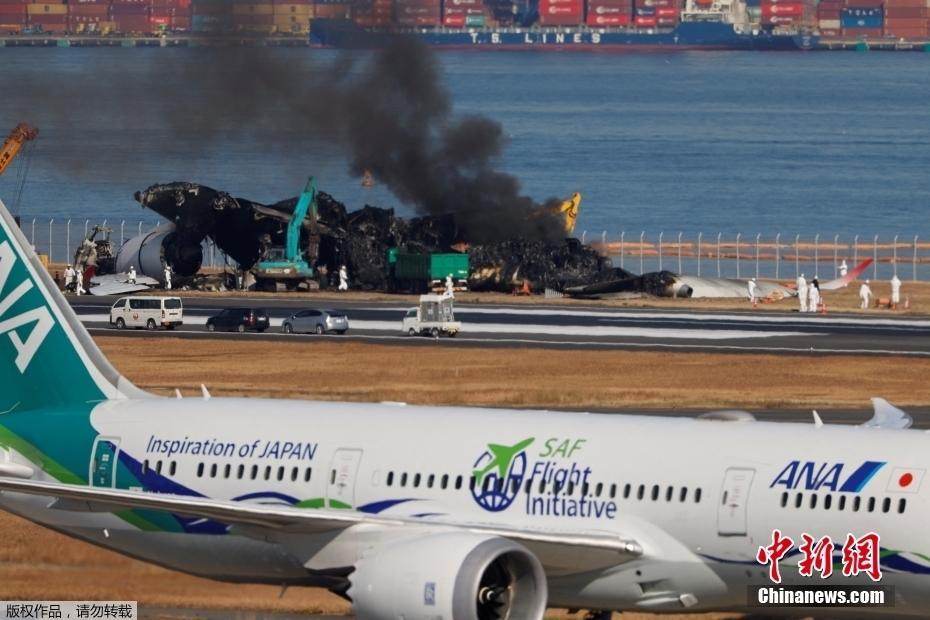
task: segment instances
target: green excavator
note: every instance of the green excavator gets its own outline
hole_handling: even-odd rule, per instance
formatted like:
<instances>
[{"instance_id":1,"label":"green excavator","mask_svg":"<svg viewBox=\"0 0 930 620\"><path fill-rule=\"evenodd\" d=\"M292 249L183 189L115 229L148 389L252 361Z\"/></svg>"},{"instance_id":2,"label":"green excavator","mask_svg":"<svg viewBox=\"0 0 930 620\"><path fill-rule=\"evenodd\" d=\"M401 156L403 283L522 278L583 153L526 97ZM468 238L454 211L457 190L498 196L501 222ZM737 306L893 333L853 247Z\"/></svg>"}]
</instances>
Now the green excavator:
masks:
<instances>
[{"instance_id":1,"label":"green excavator","mask_svg":"<svg viewBox=\"0 0 930 620\"><path fill-rule=\"evenodd\" d=\"M309 177L306 185L298 200L293 213L288 222L285 247L270 247L262 259L253 267L252 272L256 280L256 288L260 290L273 291L316 290L320 285L314 280L315 272L308 259L312 261L317 258L319 250L319 236L317 224L318 214L314 177ZM308 212L311 211L309 245L306 255L300 251L300 243L301 231Z\"/></svg>"}]
</instances>

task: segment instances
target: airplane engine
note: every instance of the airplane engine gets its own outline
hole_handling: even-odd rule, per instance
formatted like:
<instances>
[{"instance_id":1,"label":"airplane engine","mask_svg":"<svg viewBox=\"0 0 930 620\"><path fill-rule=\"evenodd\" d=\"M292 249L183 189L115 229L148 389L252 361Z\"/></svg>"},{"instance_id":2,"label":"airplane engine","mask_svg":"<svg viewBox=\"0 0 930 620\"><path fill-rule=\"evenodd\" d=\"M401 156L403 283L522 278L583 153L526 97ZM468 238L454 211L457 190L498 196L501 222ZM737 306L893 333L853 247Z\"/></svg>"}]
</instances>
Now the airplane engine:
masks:
<instances>
[{"instance_id":1,"label":"airplane engine","mask_svg":"<svg viewBox=\"0 0 930 620\"><path fill-rule=\"evenodd\" d=\"M353 602L355 612L360 620L394 620L398 618L440 618L450 620L502 620L507 619L542 620L547 601L547 585L541 562L522 545L504 538L467 533L451 532L429 535L388 545L361 560L349 578L351 586L347 593Z\"/></svg>"},{"instance_id":2,"label":"airplane engine","mask_svg":"<svg viewBox=\"0 0 930 620\"><path fill-rule=\"evenodd\" d=\"M153 231L133 238L122 245L116 257L115 264L115 272L128 272L130 266L134 266L138 274L143 275L163 281L165 265L170 264L175 275L179 277L193 276L200 269L203 258L201 240L196 238L183 239L175 230L174 225L169 223L158 227Z\"/></svg>"}]
</instances>

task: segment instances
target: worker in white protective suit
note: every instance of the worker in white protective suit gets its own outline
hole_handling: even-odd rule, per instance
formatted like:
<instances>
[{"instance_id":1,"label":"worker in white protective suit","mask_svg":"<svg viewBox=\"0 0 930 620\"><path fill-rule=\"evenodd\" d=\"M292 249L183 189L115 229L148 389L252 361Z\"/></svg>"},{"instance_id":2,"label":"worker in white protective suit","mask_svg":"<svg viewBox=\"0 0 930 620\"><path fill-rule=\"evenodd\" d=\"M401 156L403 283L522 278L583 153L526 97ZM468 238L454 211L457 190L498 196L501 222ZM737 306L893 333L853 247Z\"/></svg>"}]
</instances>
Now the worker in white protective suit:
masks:
<instances>
[{"instance_id":1,"label":"worker in white protective suit","mask_svg":"<svg viewBox=\"0 0 930 620\"><path fill-rule=\"evenodd\" d=\"M897 274L894 274L890 282L891 288L891 295L892 309L896 309L900 301L900 296L902 281L898 278Z\"/></svg>"},{"instance_id":2,"label":"worker in white protective suit","mask_svg":"<svg viewBox=\"0 0 930 620\"><path fill-rule=\"evenodd\" d=\"M64 272L64 288L66 292L74 292L74 287L76 272L72 266L68 264Z\"/></svg>"},{"instance_id":3,"label":"worker in white protective suit","mask_svg":"<svg viewBox=\"0 0 930 620\"><path fill-rule=\"evenodd\" d=\"M757 305L758 301L758 286L754 278L750 278L748 282L748 292L750 301L753 306Z\"/></svg>"},{"instance_id":4,"label":"worker in white protective suit","mask_svg":"<svg viewBox=\"0 0 930 620\"><path fill-rule=\"evenodd\" d=\"M338 274L339 279L338 290L341 291L348 291L348 279L347 270L345 265L341 265Z\"/></svg>"},{"instance_id":5,"label":"worker in white protective suit","mask_svg":"<svg viewBox=\"0 0 930 620\"><path fill-rule=\"evenodd\" d=\"M800 312L807 312L808 302L808 285L803 273L801 273L796 280L797 289L800 306Z\"/></svg>"},{"instance_id":6,"label":"worker in white protective suit","mask_svg":"<svg viewBox=\"0 0 930 620\"><path fill-rule=\"evenodd\" d=\"M859 295L861 304L860 305L861 309L868 309L873 294L869 285L870 281L866 280L861 286L859 291Z\"/></svg>"},{"instance_id":7,"label":"worker in white protective suit","mask_svg":"<svg viewBox=\"0 0 930 620\"><path fill-rule=\"evenodd\" d=\"M445 280L445 295L448 297L454 297L454 283L452 274L448 274Z\"/></svg>"},{"instance_id":8,"label":"worker in white protective suit","mask_svg":"<svg viewBox=\"0 0 930 620\"><path fill-rule=\"evenodd\" d=\"M83 287L83 271L78 268L75 272L75 290L76 294L80 296L86 292Z\"/></svg>"},{"instance_id":9,"label":"worker in white protective suit","mask_svg":"<svg viewBox=\"0 0 930 620\"><path fill-rule=\"evenodd\" d=\"M840 278L845 278L848 273L848 267L847 263L844 258L839 266L839 274Z\"/></svg>"},{"instance_id":10,"label":"worker in white protective suit","mask_svg":"<svg viewBox=\"0 0 930 620\"><path fill-rule=\"evenodd\" d=\"M171 266L166 264L164 272L165 284L165 290L172 290L172 270Z\"/></svg>"},{"instance_id":11,"label":"worker in white protective suit","mask_svg":"<svg viewBox=\"0 0 930 620\"><path fill-rule=\"evenodd\" d=\"M130 268L128 274L128 283L131 284L136 284L136 277L137 275L134 266L130 266Z\"/></svg>"},{"instance_id":12,"label":"worker in white protective suit","mask_svg":"<svg viewBox=\"0 0 930 620\"><path fill-rule=\"evenodd\" d=\"M818 278L814 277L808 287L808 312L815 313L819 310L821 298Z\"/></svg>"}]
</instances>

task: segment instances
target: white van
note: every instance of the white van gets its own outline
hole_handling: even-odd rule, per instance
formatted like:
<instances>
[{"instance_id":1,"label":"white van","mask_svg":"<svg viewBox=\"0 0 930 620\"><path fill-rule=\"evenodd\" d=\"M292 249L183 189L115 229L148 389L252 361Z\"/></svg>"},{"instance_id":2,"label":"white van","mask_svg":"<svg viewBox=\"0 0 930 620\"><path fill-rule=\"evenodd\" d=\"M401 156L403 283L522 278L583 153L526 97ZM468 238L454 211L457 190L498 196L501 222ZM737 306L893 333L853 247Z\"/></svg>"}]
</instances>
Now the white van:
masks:
<instances>
[{"instance_id":1,"label":"white van","mask_svg":"<svg viewBox=\"0 0 930 620\"><path fill-rule=\"evenodd\" d=\"M180 297L169 297L139 296L137 297L124 297L117 300L111 308L109 322L119 330L127 327L148 329L153 330L160 326L171 329L183 323L183 307Z\"/></svg>"}]
</instances>

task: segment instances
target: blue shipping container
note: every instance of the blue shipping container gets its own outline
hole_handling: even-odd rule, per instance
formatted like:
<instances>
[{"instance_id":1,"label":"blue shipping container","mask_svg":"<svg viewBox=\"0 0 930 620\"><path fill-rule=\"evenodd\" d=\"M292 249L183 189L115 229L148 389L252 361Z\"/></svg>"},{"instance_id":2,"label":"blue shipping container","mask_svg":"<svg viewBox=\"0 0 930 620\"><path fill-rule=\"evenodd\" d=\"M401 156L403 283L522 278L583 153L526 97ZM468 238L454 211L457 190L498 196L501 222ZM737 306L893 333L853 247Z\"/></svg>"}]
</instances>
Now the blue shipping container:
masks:
<instances>
[{"instance_id":1,"label":"blue shipping container","mask_svg":"<svg viewBox=\"0 0 930 620\"><path fill-rule=\"evenodd\" d=\"M847 8L842 10L841 17L841 26L844 28L881 28L883 25L883 10L880 6L873 8Z\"/></svg>"}]
</instances>

